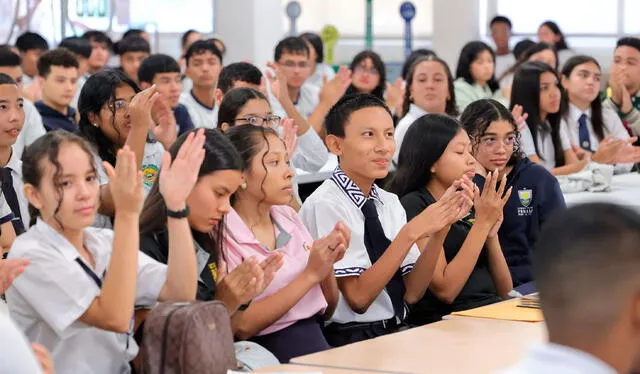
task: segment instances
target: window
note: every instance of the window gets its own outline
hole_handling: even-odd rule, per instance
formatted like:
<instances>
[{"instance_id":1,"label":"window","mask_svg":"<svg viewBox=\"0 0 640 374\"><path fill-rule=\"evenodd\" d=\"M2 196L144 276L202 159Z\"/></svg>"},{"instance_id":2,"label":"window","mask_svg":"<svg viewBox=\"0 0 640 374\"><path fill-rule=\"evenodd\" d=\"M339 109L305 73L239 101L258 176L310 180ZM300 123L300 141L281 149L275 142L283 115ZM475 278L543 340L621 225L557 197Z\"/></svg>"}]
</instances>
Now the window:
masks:
<instances>
[{"instance_id":1,"label":"window","mask_svg":"<svg viewBox=\"0 0 640 374\"><path fill-rule=\"evenodd\" d=\"M640 1L636 0L624 0L623 6L624 24L624 34L636 34L640 33L640 24L638 21L638 16L640 13Z\"/></svg>"},{"instance_id":2,"label":"window","mask_svg":"<svg viewBox=\"0 0 640 374\"><path fill-rule=\"evenodd\" d=\"M335 25L342 37L351 38L361 38L365 35L366 19L366 0L299 0L302 9L301 16L297 19L297 31L302 32L310 31L319 32L325 25ZM391 38L399 38L403 37L405 21L401 17L399 12L400 6L404 0L373 0L373 29L374 37ZM412 22L412 30L415 38L427 38L431 36L433 31L433 0L413 0L416 10L416 16ZM289 30L290 21L286 15L285 8L290 0L282 0L283 6L282 10L285 23L285 29Z\"/></svg>"}]
</instances>

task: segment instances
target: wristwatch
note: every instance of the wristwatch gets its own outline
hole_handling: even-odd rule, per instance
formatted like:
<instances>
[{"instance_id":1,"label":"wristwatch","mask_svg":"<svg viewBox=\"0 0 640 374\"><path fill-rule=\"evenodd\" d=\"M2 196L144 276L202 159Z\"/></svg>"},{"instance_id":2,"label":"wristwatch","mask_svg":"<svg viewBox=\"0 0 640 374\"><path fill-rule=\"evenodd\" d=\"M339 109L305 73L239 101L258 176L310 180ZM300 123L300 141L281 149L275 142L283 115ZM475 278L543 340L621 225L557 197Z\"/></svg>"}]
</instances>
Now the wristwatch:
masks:
<instances>
[{"instance_id":1,"label":"wristwatch","mask_svg":"<svg viewBox=\"0 0 640 374\"><path fill-rule=\"evenodd\" d=\"M181 219L189 216L190 212L189 206L185 204L185 208L183 210L175 211L169 210L167 207L167 216L171 218Z\"/></svg>"}]
</instances>

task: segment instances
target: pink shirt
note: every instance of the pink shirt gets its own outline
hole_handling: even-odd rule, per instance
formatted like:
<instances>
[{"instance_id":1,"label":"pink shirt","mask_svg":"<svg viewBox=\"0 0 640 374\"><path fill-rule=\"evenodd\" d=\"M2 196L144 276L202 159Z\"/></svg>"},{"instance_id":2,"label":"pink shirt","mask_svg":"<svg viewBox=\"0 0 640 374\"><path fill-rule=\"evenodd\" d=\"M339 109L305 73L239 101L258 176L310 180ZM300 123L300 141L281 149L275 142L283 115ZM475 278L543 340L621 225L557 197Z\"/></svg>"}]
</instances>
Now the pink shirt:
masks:
<instances>
[{"instance_id":1,"label":"pink shirt","mask_svg":"<svg viewBox=\"0 0 640 374\"><path fill-rule=\"evenodd\" d=\"M260 243L233 208L225 217L224 243L223 250L229 272L237 267L246 259L252 256L256 256L261 262L273 252L283 252L283 264L268 287L254 300L259 300L275 293L293 281L306 267L313 239L297 213L290 206L272 206L270 212L274 225L276 239L276 249L272 251ZM328 305L319 285L315 285L297 304L277 321L256 335L264 335L281 330L299 321L323 312Z\"/></svg>"}]
</instances>

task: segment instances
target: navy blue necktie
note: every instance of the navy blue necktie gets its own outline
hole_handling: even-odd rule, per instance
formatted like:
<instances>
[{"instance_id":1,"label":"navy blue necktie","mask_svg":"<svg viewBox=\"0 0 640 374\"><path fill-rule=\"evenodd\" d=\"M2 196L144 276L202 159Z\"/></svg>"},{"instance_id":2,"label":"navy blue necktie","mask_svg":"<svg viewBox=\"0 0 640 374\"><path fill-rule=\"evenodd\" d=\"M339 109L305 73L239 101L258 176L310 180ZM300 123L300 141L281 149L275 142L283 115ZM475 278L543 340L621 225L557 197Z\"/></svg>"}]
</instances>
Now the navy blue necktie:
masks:
<instances>
[{"instance_id":1,"label":"navy blue necktie","mask_svg":"<svg viewBox=\"0 0 640 374\"><path fill-rule=\"evenodd\" d=\"M368 198L361 209L365 218L365 223L364 240L366 248L372 264L378 260L389 246L391 242L386 236L380 222L374 200ZM392 302L395 316L404 321L405 313L404 295L405 289L404 284L400 270L398 269L387 285L386 288Z\"/></svg>"},{"instance_id":2,"label":"navy blue necktie","mask_svg":"<svg viewBox=\"0 0 640 374\"><path fill-rule=\"evenodd\" d=\"M1 167L0 172L2 180L1 187L2 192L5 198L16 218L11 221L15 231L16 235L22 234L25 230L25 226L22 220L20 208L18 198L15 190L13 186L13 179L11 173L11 169L8 167Z\"/></svg>"},{"instance_id":3,"label":"navy blue necktie","mask_svg":"<svg viewBox=\"0 0 640 374\"><path fill-rule=\"evenodd\" d=\"M579 144L582 149L592 152L591 146L590 135L589 131L587 127L587 118L588 118L586 114L582 114L578 120L579 126Z\"/></svg>"}]
</instances>

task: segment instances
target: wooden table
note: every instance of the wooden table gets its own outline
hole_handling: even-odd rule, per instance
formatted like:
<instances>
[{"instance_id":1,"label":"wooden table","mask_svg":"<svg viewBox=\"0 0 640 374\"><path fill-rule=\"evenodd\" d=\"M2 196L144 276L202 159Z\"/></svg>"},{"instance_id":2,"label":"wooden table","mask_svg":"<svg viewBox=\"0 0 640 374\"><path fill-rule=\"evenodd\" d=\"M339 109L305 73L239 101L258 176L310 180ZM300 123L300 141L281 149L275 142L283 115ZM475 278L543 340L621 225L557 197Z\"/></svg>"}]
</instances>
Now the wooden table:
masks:
<instances>
[{"instance_id":1,"label":"wooden table","mask_svg":"<svg viewBox=\"0 0 640 374\"><path fill-rule=\"evenodd\" d=\"M293 359L292 363L357 369L419 374L428 373L453 373L457 374L472 373L490 373L518 362L527 348L532 344L546 340L546 334L544 323L532 323L465 317L462 317L443 321L366 341L330 350Z\"/></svg>"},{"instance_id":2,"label":"wooden table","mask_svg":"<svg viewBox=\"0 0 640 374\"><path fill-rule=\"evenodd\" d=\"M332 368L315 366L311 366L295 365L288 364L284 365L275 366L254 371L254 373L311 373L334 374L370 374L385 373L378 371L364 371L348 369L338 368Z\"/></svg>"}]
</instances>

